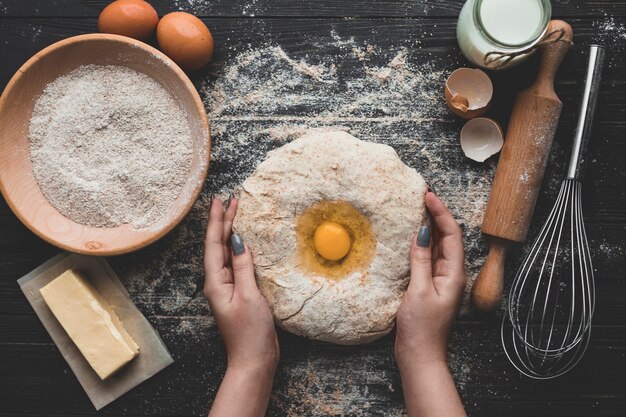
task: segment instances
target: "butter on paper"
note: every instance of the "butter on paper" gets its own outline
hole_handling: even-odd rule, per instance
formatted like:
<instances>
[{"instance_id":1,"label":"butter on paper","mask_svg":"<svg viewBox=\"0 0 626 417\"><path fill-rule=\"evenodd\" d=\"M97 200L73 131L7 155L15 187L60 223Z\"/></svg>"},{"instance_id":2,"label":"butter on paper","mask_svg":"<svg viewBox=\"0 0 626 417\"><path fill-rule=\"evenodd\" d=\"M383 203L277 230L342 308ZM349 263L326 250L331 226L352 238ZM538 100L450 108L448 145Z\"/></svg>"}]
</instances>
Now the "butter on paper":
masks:
<instances>
[{"instance_id":1,"label":"butter on paper","mask_svg":"<svg viewBox=\"0 0 626 417\"><path fill-rule=\"evenodd\" d=\"M155 374L173 362L171 355L156 332L131 300L125 288L104 258L86 256L75 254L63 253L49 260L17 281L44 326L64 357L97 410L105 406ZM41 296L38 290L66 271L73 268L79 270L110 304L114 306L117 314L128 332L140 347L140 354L115 374L103 381L97 375L52 313Z\"/></svg>"},{"instance_id":2,"label":"butter on paper","mask_svg":"<svg viewBox=\"0 0 626 417\"><path fill-rule=\"evenodd\" d=\"M106 379L121 369L139 354L139 347L125 329L123 323L118 317L114 307L94 288L84 274L75 269L69 269L40 289L40 294L58 321L89 363L102 380Z\"/></svg>"}]
</instances>

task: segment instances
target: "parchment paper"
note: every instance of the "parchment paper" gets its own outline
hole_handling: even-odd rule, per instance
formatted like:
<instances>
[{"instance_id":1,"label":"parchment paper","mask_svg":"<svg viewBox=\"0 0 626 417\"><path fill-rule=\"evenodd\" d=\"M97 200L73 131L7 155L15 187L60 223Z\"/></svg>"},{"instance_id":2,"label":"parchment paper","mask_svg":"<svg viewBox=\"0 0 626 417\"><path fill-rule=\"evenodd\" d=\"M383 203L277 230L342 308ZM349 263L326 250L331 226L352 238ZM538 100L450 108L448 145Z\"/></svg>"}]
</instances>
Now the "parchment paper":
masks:
<instances>
[{"instance_id":1,"label":"parchment paper","mask_svg":"<svg viewBox=\"0 0 626 417\"><path fill-rule=\"evenodd\" d=\"M84 256L75 254L63 253L49 260L17 281L38 316L74 373L95 407L98 410L149 378L173 362L171 355L156 332L131 300L125 288L104 258ZM91 367L50 310L38 290L67 270L72 268L80 270L91 283L113 307L128 332L140 347L140 354L118 372L103 382Z\"/></svg>"}]
</instances>

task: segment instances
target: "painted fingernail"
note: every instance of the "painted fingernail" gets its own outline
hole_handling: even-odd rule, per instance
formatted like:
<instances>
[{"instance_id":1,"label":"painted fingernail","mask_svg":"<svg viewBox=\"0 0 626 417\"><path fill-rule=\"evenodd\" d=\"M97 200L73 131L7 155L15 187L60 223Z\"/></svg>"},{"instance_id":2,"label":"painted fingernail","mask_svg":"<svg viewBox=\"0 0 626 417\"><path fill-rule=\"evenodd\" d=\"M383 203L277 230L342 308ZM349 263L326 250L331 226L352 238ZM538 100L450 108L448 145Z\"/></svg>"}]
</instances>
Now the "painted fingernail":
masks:
<instances>
[{"instance_id":1,"label":"painted fingernail","mask_svg":"<svg viewBox=\"0 0 626 417\"><path fill-rule=\"evenodd\" d=\"M428 246L430 242L430 228L427 226L421 226L419 230L417 238L417 242L416 242L419 247L428 247Z\"/></svg>"},{"instance_id":2,"label":"painted fingernail","mask_svg":"<svg viewBox=\"0 0 626 417\"><path fill-rule=\"evenodd\" d=\"M429 184L427 184L427 192L434 192L432 193L436 194L434 187Z\"/></svg>"},{"instance_id":3,"label":"painted fingernail","mask_svg":"<svg viewBox=\"0 0 626 417\"><path fill-rule=\"evenodd\" d=\"M233 193L231 193L233 192L229 193L229 196L227 202L225 206L225 208L228 208L230 206L231 202L234 197Z\"/></svg>"},{"instance_id":4,"label":"painted fingernail","mask_svg":"<svg viewBox=\"0 0 626 417\"><path fill-rule=\"evenodd\" d=\"M236 256L243 254L245 251L245 247L242 239L238 234L234 233L233 233L231 237L231 247L234 254Z\"/></svg>"}]
</instances>

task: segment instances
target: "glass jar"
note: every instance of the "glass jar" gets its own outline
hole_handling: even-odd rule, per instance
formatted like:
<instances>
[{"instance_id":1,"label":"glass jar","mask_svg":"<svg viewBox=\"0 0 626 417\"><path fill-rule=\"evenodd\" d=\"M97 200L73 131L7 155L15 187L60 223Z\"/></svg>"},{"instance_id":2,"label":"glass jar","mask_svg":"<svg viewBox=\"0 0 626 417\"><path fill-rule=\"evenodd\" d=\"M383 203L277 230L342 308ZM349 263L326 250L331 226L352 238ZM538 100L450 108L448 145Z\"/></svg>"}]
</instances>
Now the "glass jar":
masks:
<instances>
[{"instance_id":1,"label":"glass jar","mask_svg":"<svg viewBox=\"0 0 626 417\"><path fill-rule=\"evenodd\" d=\"M503 69L512 67L520 63L534 52L534 47L544 36L551 18L551 0L467 0L460 13L457 25L457 37L460 48L467 59L476 65L488 69Z\"/></svg>"}]
</instances>

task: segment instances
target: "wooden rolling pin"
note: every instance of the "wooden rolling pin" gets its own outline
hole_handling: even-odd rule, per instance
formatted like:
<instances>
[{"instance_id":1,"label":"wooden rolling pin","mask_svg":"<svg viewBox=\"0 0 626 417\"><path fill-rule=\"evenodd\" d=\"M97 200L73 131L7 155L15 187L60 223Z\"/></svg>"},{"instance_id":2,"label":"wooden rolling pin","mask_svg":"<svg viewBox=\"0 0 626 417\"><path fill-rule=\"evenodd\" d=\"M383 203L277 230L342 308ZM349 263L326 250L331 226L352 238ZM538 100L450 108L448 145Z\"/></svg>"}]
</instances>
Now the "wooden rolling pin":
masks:
<instances>
[{"instance_id":1,"label":"wooden rolling pin","mask_svg":"<svg viewBox=\"0 0 626 417\"><path fill-rule=\"evenodd\" d=\"M515 242L523 242L526 237L545 170L547 161L557 127L562 107L562 103L554 91L554 79L559 66L572 44L573 34L570 25L563 21L553 20L549 25L546 33L563 30L563 36L560 41L545 44L540 47L541 59L539 71L535 82L528 88L517 95L511 116L504 145L500 157L481 229L484 234L488 235L489 251L486 261L472 288L472 302L477 309L488 312L499 306L502 297L505 257L508 246Z\"/></svg>"}]
</instances>

